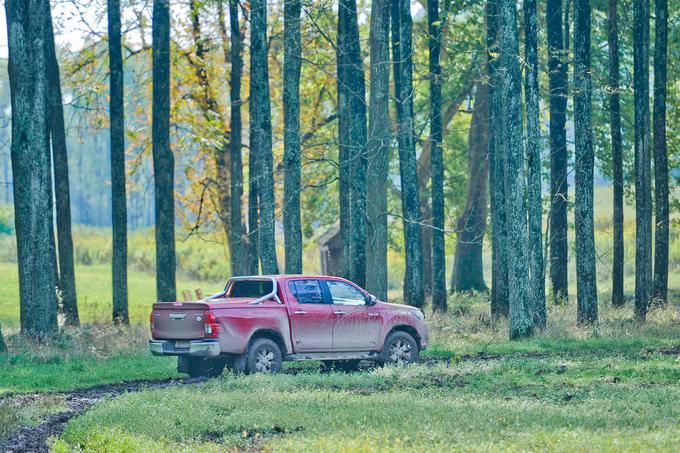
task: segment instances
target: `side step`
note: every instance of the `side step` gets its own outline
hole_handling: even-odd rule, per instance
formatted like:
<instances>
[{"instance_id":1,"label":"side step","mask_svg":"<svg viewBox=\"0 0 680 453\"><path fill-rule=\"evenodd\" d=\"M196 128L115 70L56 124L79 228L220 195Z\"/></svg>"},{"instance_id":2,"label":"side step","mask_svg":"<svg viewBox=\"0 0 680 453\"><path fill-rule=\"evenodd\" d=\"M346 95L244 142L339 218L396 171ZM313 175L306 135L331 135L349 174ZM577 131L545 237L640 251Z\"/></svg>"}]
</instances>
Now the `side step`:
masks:
<instances>
[{"instance_id":1,"label":"side step","mask_svg":"<svg viewBox=\"0 0 680 453\"><path fill-rule=\"evenodd\" d=\"M337 352L301 353L285 355L284 360L291 361L316 360L374 360L378 358L380 354L376 352L368 351L361 351L357 352Z\"/></svg>"}]
</instances>

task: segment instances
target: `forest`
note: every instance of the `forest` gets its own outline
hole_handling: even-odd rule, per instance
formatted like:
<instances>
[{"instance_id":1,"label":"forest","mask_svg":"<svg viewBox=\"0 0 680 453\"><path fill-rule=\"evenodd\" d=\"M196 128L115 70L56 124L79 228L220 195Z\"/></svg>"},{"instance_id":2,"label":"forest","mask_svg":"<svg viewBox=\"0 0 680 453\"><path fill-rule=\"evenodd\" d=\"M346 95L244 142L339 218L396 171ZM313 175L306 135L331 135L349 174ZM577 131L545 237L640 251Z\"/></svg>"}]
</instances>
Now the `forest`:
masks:
<instances>
[{"instance_id":1,"label":"forest","mask_svg":"<svg viewBox=\"0 0 680 453\"><path fill-rule=\"evenodd\" d=\"M0 451L242 451L418 451L537 450L672 451L680 438L680 411L673 403L680 395L680 62L680 1L674 0L284 0L5 0L0 49ZM287 363L281 376L226 375L212 379L182 377L168 360L148 355L149 313L155 301L190 301L220 291L230 276L323 273L346 278L380 300L417 307L424 312L431 339L418 364L400 368L365 363L354 373L330 372L316 363Z\"/></svg>"}]
</instances>

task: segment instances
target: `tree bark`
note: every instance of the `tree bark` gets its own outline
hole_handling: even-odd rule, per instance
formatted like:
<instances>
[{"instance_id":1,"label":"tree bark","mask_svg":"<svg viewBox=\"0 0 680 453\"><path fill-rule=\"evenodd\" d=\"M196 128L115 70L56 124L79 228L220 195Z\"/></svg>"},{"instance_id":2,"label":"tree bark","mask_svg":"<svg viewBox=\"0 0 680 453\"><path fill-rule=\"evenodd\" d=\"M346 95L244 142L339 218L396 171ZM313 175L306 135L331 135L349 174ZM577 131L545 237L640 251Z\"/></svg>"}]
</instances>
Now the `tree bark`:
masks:
<instances>
[{"instance_id":1,"label":"tree bark","mask_svg":"<svg viewBox=\"0 0 680 453\"><path fill-rule=\"evenodd\" d=\"M655 206L656 214L654 266L654 298L658 303L666 304L668 297L669 226L669 180L666 135L667 62L668 18L668 0L655 0L655 7L654 91L653 124L655 187Z\"/></svg>"},{"instance_id":2,"label":"tree bark","mask_svg":"<svg viewBox=\"0 0 680 453\"><path fill-rule=\"evenodd\" d=\"M590 0L574 0L574 80L573 84L575 127L575 211L577 298L577 323L582 324L591 324L597 322L598 318L594 228L593 194L594 172L594 157L592 131L592 86L590 60L590 43L591 13Z\"/></svg>"},{"instance_id":3,"label":"tree bark","mask_svg":"<svg viewBox=\"0 0 680 453\"><path fill-rule=\"evenodd\" d=\"M51 13L46 17L47 23L46 29L48 34L46 45L49 92L49 120L54 176L54 188L57 232L58 286L61 293L61 305L66 325L73 326L79 325L79 321L76 292L72 234L68 160L59 69L59 65L56 53Z\"/></svg>"},{"instance_id":4,"label":"tree bark","mask_svg":"<svg viewBox=\"0 0 680 453\"><path fill-rule=\"evenodd\" d=\"M345 240L349 240L349 253L346 257L350 279L361 286L365 286L366 276L366 136L366 121L365 85L361 54L356 0L340 0L338 12L338 95L339 141L341 149L340 153L346 161L341 163L341 173L348 181L343 185L349 189L349 202L342 200L350 209L345 216L349 216L349 230L342 233ZM347 227L347 219L340 225Z\"/></svg>"},{"instance_id":5,"label":"tree bark","mask_svg":"<svg viewBox=\"0 0 680 453\"><path fill-rule=\"evenodd\" d=\"M412 20L409 0L392 0L393 57L395 77L395 89L397 108L397 134L399 151L402 209L404 227L405 271L403 291L405 303L419 307L424 304L423 267L420 226L421 222L413 118L413 88L412 37Z\"/></svg>"},{"instance_id":6,"label":"tree bark","mask_svg":"<svg viewBox=\"0 0 680 453\"><path fill-rule=\"evenodd\" d=\"M440 58L441 50L441 35L442 21L440 17L438 0L428 0L428 7L430 102L430 138L432 158L432 179L431 186L432 220L432 302L433 310L440 311L447 311L446 273L444 177L442 115L441 109L442 85ZM424 249L423 254L429 254L431 249Z\"/></svg>"},{"instance_id":7,"label":"tree bark","mask_svg":"<svg viewBox=\"0 0 680 453\"><path fill-rule=\"evenodd\" d=\"M636 208L636 256L635 315L638 320L645 320L652 291L652 210L651 177L649 90L649 21L650 9L649 0L634 0L634 25L633 29L634 65L635 149L635 186Z\"/></svg>"},{"instance_id":8,"label":"tree bark","mask_svg":"<svg viewBox=\"0 0 680 453\"><path fill-rule=\"evenodd\" d=\"M551 188L550 229L549 233L550 245L550 269L551 291L556 300L568 298L568 223L567 219L568 191L567 177L568 155L566 140L567 80L567 71L568 55L564 52L563 39L562 8L562 0L547 0L547 23L548 57L550 104L550 125L549 129L551 165Z\"/></svg>"},{"instance_id":9,"label":"tree bark","mask_svg":"<svg viewBox=\"0 0 680 453\"><path fill-rule=\"evenodd\" d=\"M609 0L608 5L609 88L610 92L609 101L610 129L612 149L613 183L613 256L612 279L612 306L623 306L625 302L623 285L624 281L624 243L623 232L624 218L623 191L624 187L623 166L623 145L621 129L620 82L618 36L617 0Z\"/></svg>"},{"instance_id":10,"label":"tree bark","mask_svg":"<svg viewBox=\"0 0 680 453\"><path fill-rule=\"evenodd\" d=\"M175 278L176 266L174 226L175 222L174 207L174 158L170 145L170 132L169 128L170 114L170 9L168 0L154 0L152 21L153 49L152 69L153 79L152 145L155 189L156 257L156 275L157 297L159 301L176 301L176 282Z\"/></svg>"},{"instance_id":11,"label":"tree bark","mask_svg":"<svg viewBox=\"0 0 680 453\"><path fill-rule=\"evenodd\" d=\"M5 4L8 28L9 61L8 65L12 110L12 131L11 152L19 279L21 329L23 334L40 337L52 333L57 329L55 278L56 265L53 244L54 237L52 227L53 218L48 106L49 99L48 94L49 87L46 54L44 44L48 37L48 23L45 19L50 13L49 3L45 0L30 0L26 1L8 0Z\"/></svg>"},{"instance_id":12,"label":"tree bark","mask_svg":"<svg viewBox=\"0 0 680 453\"><path fill-rule=\"evenodd\" d=\"M506 218L505 209L504 156L501 147L502 141L500 133L502 112L501 107L501 81L499 69L499 62L500 44L498 38L500 25L498 0L487 0L486 10L487 30L487 65L490 79L489 90L490 107L489 122L489 177L492 235L492 271L491 312L492 316L508 316L509 306L507 252L506 246L507 240Z\"/></svg>"},{"instance_id":13,"label":"tree bark","mask_svg":"<svg viewBox=\"0 0 680 453\"><path fill-rule=\"evenodd\" d=\"M506 211L508 235L507 245L509 296L509 337L513 340L530 336L533 330L533 322L532 307L530 302L529 267L527 258L529 251L527 221L527 209L525 199L526 188L524 155L521 92L521 73L519 61L519 46L516 3L511 0L499 0L500 30L500 49L501 53L500 70L501 83L500 88L502 114L501 119L501 152L506 156L505 163Z\"/></svg>"},{"instance_id":14,"label":"tree bark","mask_svg":"<svg viewBox=\"0 0 680 453\"><path fill-rule=\"evenodd\" d=\"M248 246L243 219L242 205L243 195L242 130L241 106L243 102L241 98L241 89L243 66L243 61L241 53L242 40L238 14L239 0L229 0L230 41L229 58L231 64L230 83L230 158L231 168L230 191L231 213L230 219L232 244L231 249L232 275L243 275L248 273ZM222 35L227 35L225 30ZM222 39L226 42L226 36Z\"/></svg>"},{"instance_id":15,"label":"tree bark","mask_svg":"<svg viewBox=\"0 0 680 453\"><path fill-rule=\"evenodd\" d=\"M1 323L0 326L0 353L8 352L7 351L7 347L4 339Z\"/></svg>"},{"instance_id":16,"label":"tree bark","mask_svg":"<svg viewBox=\"0 0 680 453\"><path fill-rule=\"evenodd\" d=\"M540 117L538 65L537 10L536 0L524 0L525 59L526 63L525 76L525 95L527 126L527 137L526 148L528 175L527 195L529 216L529 253L531 297L535 327L543 329L546 325L545 279L542 246L543 242L542 233L542 202Z\"/></svg>"},{"instance_id":17,"label":"tree bark","mask_svg":"<svg viewBox=\"0 0 680 453\"><path fill-rule=\"evenodd\" d=\"M250 98L250 140L251 152L257 156L255 169L257 182L260 219L258 231L259 235L259 255L262 267L262 271L266 274L279 274L276 252L275 235L275 199L273 170L272 133L269 82L267 28L267 5L265 0L252 0L251 5L251 57Z\"/></svg>"},{"instance_id":18,"label":"tree bark","mask_svg":"<svg viewBox=\"0 0 680 453\"><path fill-rule=\"evenodd\" d=\"M284 5L284 66L283 81L284 87L283 98L284 120L284 169L285 173L283 214L285 247L285 272L291 274L302 274L302 240L300 202L300 193L301 189L300 180L301 166L300 143L300 103L299 92L301 65L301 43L300 22L301 0L287 0Z\"/></svg>"},{"instance_id":19,"label":"tree bark","mask_svg":"<svg viewBox=\"0 0 680 453\"><path fill-rule=\"evenodd\" d=\"M120 0L108 0L108 16L110 88L110 128L112 216L113 249L112 258L113 302L112 318L114 322L129 324L127 285L127 210L125 173L124 74L121 41L121 17Z\"/></svg>"},{"instance_id":20,"label":"tree bark","mask_svg":"<svg viewBox=\"0 0 680 453\"><path fill-rule=\"evenodd\" d=\"M487 291L488 289L484 281L482 256L483 240L486 228L487 206L487 186L489 175L489 169L487 156L489 148L489 88L488 83L477 83L474 109L469 131L468 145L469 149L468 160L468 179L467 198L465 208L457 223L456 231L457 235L457 240L451 286L456 291Z\"/></svg>"},{"instance_id":21,"label":"tree bark","mask_svg":"<svg viewBox=\"0 0 680 453\"><path fill-rule=\"evenodd\" d=\"M374 0L371 7L370 42L370 88L367 154L368 161L367 174L371 175L372 183L367 185L367 264L366 289L380 300L387 300L388 276L387 271L387 248L388 238L387 215L387 188L389 171L391 132L389 109L389 75L390 67L389 48L390 0Z\"/></svg>"}]
</instances>

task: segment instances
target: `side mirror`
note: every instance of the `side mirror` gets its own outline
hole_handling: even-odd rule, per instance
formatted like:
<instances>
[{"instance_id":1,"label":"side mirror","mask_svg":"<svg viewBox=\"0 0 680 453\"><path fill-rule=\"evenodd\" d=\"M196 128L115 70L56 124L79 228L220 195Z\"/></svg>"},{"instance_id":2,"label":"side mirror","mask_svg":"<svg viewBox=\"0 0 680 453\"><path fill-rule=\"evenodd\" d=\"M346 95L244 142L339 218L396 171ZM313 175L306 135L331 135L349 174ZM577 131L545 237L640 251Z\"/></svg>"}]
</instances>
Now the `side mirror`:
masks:
<instances>
[{"instance_id":1,"label":"side mirror","mask_svg":"<svg viewBox=\"0 0 680 453\"><path fill-rule=\"evenodd\" d=\"M367 306L371 306L376 304L377 300L376 296L370 294L366 296L366 304Z\"/></svg>"}]
</instances>

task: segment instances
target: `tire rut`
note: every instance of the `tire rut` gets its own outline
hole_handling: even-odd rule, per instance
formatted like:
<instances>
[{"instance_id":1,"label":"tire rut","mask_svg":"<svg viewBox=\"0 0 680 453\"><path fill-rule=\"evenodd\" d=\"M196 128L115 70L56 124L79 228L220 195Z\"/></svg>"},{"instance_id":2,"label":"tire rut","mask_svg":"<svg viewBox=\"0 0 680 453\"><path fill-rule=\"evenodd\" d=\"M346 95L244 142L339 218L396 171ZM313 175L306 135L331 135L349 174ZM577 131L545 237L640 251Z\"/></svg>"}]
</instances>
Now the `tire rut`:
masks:
<instances>
[{"instance_id":1,"label":"tire rut","mask_svg":"<svg viewBox=\"0 0 680 453\"><path fill-rule=\"evenodd\" d=\"M127 393L143 390L160 389L174 386L193 385L206 382L208 378L190 378L186 379L176 379L129 381L118 384L109 384L67 392L52 392L51 395L62 395L68 408L66 410L47 417L44 421L36 426L23 425L4 442L0 444L0 452L10 453L19 452L50 452L47 442L50 437L61 435L68 421L88 410L93 404L107 397L115 397ZM36 394L20 394L18 398L30 398ZM2 398L0 402L8 400L13 397L9 395Z\"/></svg>"}]
</instances>

